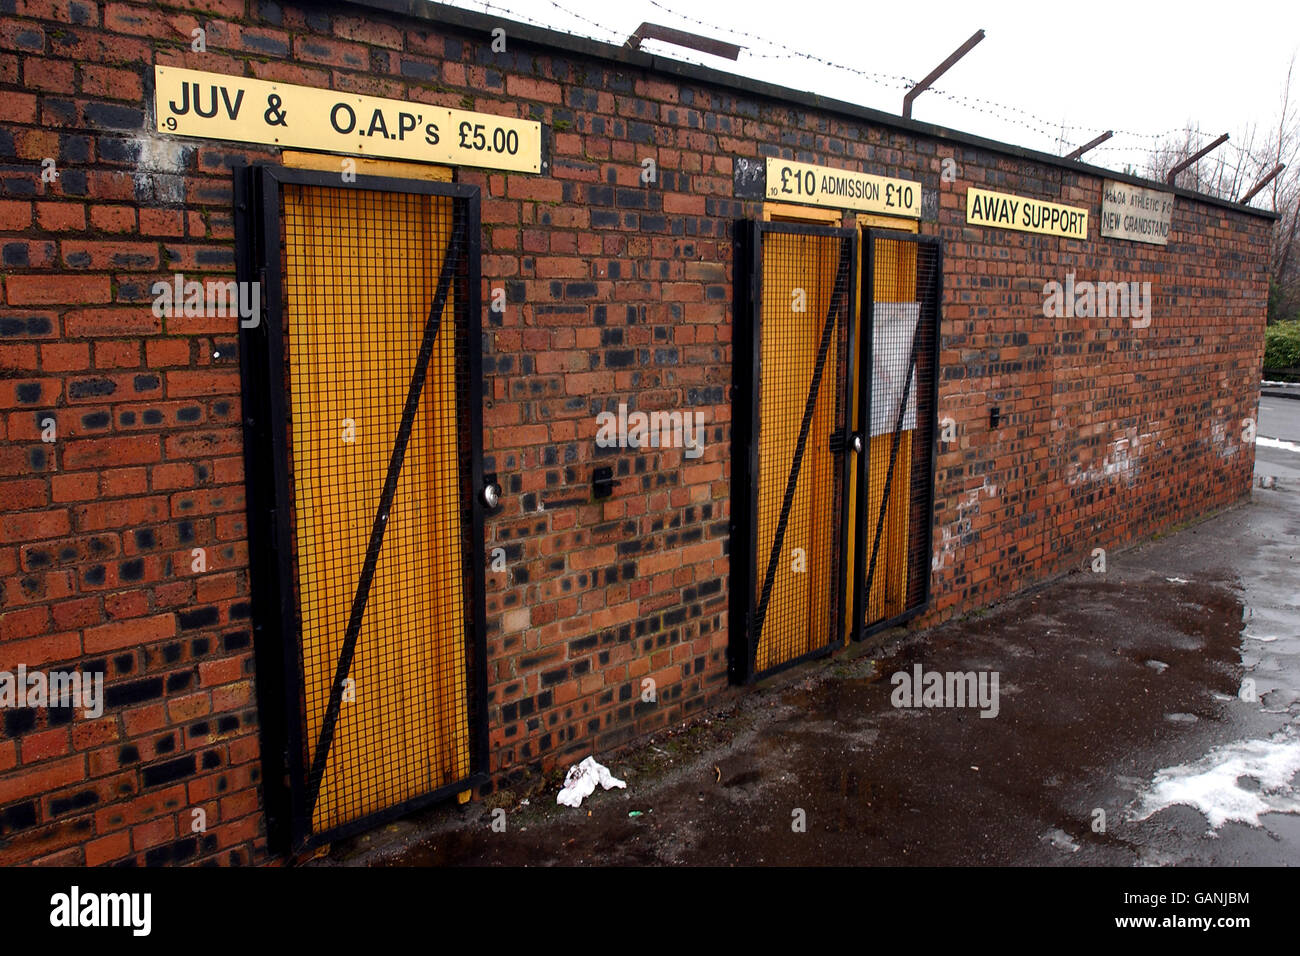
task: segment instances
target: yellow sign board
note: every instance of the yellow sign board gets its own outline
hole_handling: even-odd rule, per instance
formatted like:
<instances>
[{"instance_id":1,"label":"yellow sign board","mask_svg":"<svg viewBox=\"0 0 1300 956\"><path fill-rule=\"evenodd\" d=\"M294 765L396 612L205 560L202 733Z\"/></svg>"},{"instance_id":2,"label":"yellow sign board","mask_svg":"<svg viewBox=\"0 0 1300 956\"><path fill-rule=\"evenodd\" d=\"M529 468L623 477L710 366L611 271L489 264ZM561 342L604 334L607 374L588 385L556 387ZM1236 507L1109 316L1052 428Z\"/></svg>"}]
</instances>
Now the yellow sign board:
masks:
<instances>
[{"instance_id":1,"label":"yellow sign board","mask_svg":"<svg viewBox=\"0 0 1300 956\"><path fill-rule=\"evenodd\" d=\"M541 171L540 123L425 104L176 68L155 66L155 113L159 133L386 157L441 164L537 172Z\"/></svg>"},{"instance_id":2,"label":"yellow sign board","mask_svg":"<svg viewBox=\"0 0 1300 956\"><path fill-rule=\"evenodd\" d=\"M1088 210L1015 195L970 188L967 192L967 208L966 219L969 224L1046 234L1085 240L1088 234Z\"/></svg>"},{"instance_id":3,"label":"yellow sign board","mask_svg":"<svg viewBox=\"0 0 1300 956\"><path fill-rule=\"evenodd\" d=\"M920 183L768 157L766 161L766 199L771 200L851 209L920 219L921 213L921 188Z\"/></svg>"}]
</instances>

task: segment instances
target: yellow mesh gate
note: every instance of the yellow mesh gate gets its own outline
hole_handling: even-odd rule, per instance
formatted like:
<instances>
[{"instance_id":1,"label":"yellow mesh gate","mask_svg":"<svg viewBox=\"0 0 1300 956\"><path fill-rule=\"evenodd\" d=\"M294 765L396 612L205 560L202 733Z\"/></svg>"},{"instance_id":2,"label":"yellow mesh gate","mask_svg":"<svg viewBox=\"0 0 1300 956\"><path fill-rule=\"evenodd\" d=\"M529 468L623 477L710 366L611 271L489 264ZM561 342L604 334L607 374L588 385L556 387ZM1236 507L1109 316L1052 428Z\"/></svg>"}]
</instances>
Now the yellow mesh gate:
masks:
<instances>
[{"instance_id":1,"label":"yellow mesh gate","mask_svg":"<svg viewBox=\"0 0 1300 956\"><path fill-rule=\"evenodd\" d=\"M845 445L847 363L850 344L855 241L852 231L777 223L751 224L754 280L748 346L756 375L754 407L741 426L749 429L748 469L739 469L736 476L747 485L742 496L751 514L751 539L737 559L746 562L745 584L753 600L747 610L747 676L754 676L828 649L842 638Z\"/></svg>"},{"instance_id":2,"label":"yellow mesh gate","mask_svg":"<svg viewBox=\"0 0 1300 956\"><path fill-rule=\"evenodd\" d=\"M858 367L865 369L864 351L869 348L861 336L864 318L873 300L878 298L907 277L893 274L894 263L886 260L876 261L875 290L866 291L867 307L863 305L863 284L872 280L873 269L869 268L860 269L855 291L857 340L859 350ZM853 617L856 593L859 587L857 576L861 570L858 559L861 531L860 522L850 521L849 541L845 545L846 577L845 615L847 635L855 632ZM859 214L856 223L860 241L866 228L876 228L919 233L919 222L889 217ZM852 432L861 438L863 418L869 396L864 397L862 382L854 377L851 405ZM880 456L887 445L876 437L866 440L864 452L867 456L866 473L879 473ZM858 515L859 472L864 470L855 462L849 473L848 482L847 508L850 515ZM888 586L883 580L874 586L868 603L878 608L882 603ZM867 505L872 515L881 507L878 500ZM879 615L869 615L870 621L880 620ZM910 443L910 431L905 440Z\"/></svg>"},{"instance_id":3,"label":"yellow mesh gate","mask_svg":"<svg viewBox=\"0 0 1300 956\"><path fill-rule=\"evenodd\" d=\"M868 628L885 626L922 607L928 600L931 537L932 467L937 391L937 345L940 263L938 242L916 236L882 235L869 229L864 247L864 354L871 356L862 373L862 390L869 396L861 538L862 623Z\"/></svg>"},{"instance_id":4,"label":"yellow mesh gate","mask_svg":"<svg viewBox=\"0 0 1300 956\"><path fill-rule=\"evenodd\" d=\"M288 185L284 195L285 282L306 742L320 742L352 608L399 428L411 374L450 238L453 202L450 198ZM311 828L325 831L469 775L456 414L453 297L449 297L384 531L352 663L345 677L329 752L321 764Z\"/></svg>"},{"instance_id":5,"label":"yellow mesh gate","mask_svg":"<svg viewBox=\"0 0 1300 956\"><path fill-rule=\"evenodd\" d=\"M473 502L470 435L479 420L471 411L479 367L465 367L470 330L468 279L472 265L463 186L338 188L326 173L276 171L282 183L267 174L263 190L279 187L279 223L267 219L267 269L279 266L280 309L267 353L273 379L281 379L287 423L271 446L284 483L269 514L284 530L271 546L289 549L279 599L298 613L286 615L288 717L285 731L295 837L300 842L335 834L464 785L474 768L472 638L482 632L471 611L481 600L481 575L468 574L467 558L481 522ZM271 215L278 209L273 196L261 198Z\"/></svg>"}]
</instances>

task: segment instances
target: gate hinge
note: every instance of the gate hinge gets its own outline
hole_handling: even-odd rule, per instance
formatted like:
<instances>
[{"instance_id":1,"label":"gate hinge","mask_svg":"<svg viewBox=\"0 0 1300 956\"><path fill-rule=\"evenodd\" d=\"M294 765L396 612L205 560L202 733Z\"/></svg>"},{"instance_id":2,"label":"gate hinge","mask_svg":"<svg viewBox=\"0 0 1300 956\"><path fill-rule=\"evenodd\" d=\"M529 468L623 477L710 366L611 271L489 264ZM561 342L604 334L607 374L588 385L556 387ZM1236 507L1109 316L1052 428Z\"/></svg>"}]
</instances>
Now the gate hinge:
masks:
<instances>
[{"instance_id":1,"label":"gate hinge","mask_svg":"<svg viewBox=\"0 0 1300 956\"><path fill-rule=\"evenodd\" d=\"M264 317L268 314L269 308L269 300L267 278L267 269L264 264L260 264L257 269L258 281L258 289L260 316ZM265 330L266 326L266 322L258 322L261 329Z\"/></svg>"}]
</instances>

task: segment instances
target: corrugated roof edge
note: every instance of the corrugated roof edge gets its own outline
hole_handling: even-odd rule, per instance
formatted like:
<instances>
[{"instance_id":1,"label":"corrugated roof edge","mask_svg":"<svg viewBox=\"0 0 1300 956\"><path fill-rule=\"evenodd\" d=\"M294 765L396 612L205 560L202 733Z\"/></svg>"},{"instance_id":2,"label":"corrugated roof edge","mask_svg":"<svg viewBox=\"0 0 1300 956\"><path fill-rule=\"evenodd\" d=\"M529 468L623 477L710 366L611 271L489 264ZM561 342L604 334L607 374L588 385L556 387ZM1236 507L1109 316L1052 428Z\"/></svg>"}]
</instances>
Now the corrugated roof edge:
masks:
<instances>
[{"instance_id":1,"label":"corrugated roof edge","mask_svg":"<svg viewBox=\"0 0 1300 956\"><path fill-rule=\"evenodd\" d=\"M1280 217L1277 213L1143 178L943 127L893 115L878 110L729 73L498 17L427 0L338 0L343 5L367 8L487 33L493 28L508 24L513 39L628 66L734 90L782 103L827 111L892 129L1032 161L1069 171L1173 193L1185 199L1274 221Z\"/></svg>"}]
</instances>

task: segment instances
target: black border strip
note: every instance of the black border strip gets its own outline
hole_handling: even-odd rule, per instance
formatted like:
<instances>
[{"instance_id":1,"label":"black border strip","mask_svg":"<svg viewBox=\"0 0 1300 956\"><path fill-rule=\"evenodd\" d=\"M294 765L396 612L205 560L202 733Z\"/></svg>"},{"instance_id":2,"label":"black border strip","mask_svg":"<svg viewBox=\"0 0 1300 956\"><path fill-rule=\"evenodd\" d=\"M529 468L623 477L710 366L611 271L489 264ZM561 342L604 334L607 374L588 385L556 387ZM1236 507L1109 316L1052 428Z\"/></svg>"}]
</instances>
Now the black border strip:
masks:
<instances>
[{"instance_id":1,"label":"black border strip","mask_svg":"<svg viewBox=\"0 0 1300 956\"><path fill-rule=\"evenodd\" d=\"M288 788L280 784L287 778L290 748L283 689L285 685L285 657L282 653L283 616L282 569L278 563L276 498L277 429L269 428L271 421L282 421L273 407L277 382L271 371L278 366L270 358L272 339L267 309L266 278L259 266L267 258L262 246L263 230L259 222L261 178L254 167L234 169L236 276L238 282L260 281L262 321L252 329L239 324L239 350L247 527L252 632L263 779L263 802L266 814L268 849L274 854L287 851L291 843L291 802Z\"/></svg>"}]
</instances>

